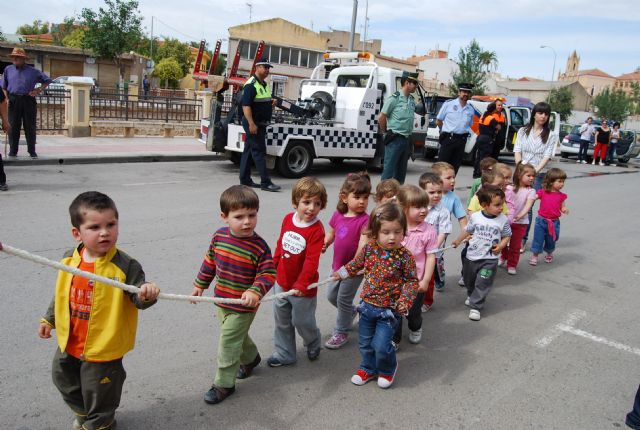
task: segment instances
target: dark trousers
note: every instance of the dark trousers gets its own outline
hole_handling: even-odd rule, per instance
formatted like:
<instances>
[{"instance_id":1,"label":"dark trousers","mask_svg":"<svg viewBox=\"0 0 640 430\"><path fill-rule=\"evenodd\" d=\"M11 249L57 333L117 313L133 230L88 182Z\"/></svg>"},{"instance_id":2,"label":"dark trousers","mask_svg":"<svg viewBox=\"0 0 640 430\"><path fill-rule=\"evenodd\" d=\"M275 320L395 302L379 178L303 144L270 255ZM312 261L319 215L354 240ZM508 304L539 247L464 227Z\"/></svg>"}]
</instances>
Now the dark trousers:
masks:
<instances>
[{"instance_id":1,"label":"dark trousers","mask_svg":"<svg viewBox=\"0 0 640 430\"><path fill-rule=\"evenodd\" d=\"M4 171L3 164L2 156L0 153L0 184L2 184L6 183L6 175Z\"/></svg>"},{"instance_id":2,"label":"dark trousers","mask_svg":"<svg viewBox=\"0 0 640 430\"><path fill-rule=\"evenodd\" d=\"M261 185L265 186L272 183L267 170L265 157L266 151L266 127L258 127L258 133L254 135L249 132L249 127L247 121L243 119L242 124L246 134L246 138L240 164L240 173L239 175L241 184L249 185L252 181L251 176L251 166L250 161L252 160L261 177Z\"/></svg>"},{"instance_id":3,"label":"dark trousers","mask_svg":"<svg viewBox=\"0 0 640 430\"><path fill-rule=\"evenodd\" d=\"M421 309L424 299L425 293L418 293L406 317L408 325L410 331L415 331L419 330L422 326L422 314ZM400 320L397 325L393 338L394 342L399 343L402 337L402 321Z\"/></svg>"},{"instance_id":4,"label":"dark trousers","mask_svg":"<svg viewBox=\"0 0 640 430\"><path fill-rule=\"evenodd\" d=\"M611 141L608 148L607 157L605 161L607 164L616 163L617 159L617 148L618 142Z\"/></svg>"},{"instance_id":5,"label":"dark trousers","mask_svg":"<svg viewBox=\"0 0 640 430\"><path fill-rule=\"evenodd\" d=\"M586 162L587 158L587 154L590 143L590 141L581 139L580 144L578 156L578 161L585 160Z\"/></svg>"},{"instance_id":6,"label":"dark trousers","mask_svg":"<svg viewBox=\"0 0 640 430\"><path fill-rule=\"evenodd\" d=\"M445 132L441 132L439 138L439 143L440 145L438 155L438 161L442 161L450 163L454 168L456 175L462 162L467 139L467 135L456 135Z\"/></svg>"},{"instance_id":7,"label":"dark trousers","mask_svg":"<svg viewBox=\"0 0 640 430\"><path fill-rule=\"evenodd\" d=\"M82 361L66 353L61 353L58 347L53 359L52 368L52 376L54 384L60 392L65 402L76 415L78 422L83 425L83 429L93 430L98 429L108 429L113 424L116 410L119 406L123 385L126 378L126 373L122 364L122 359L106 362L90 362Z\"/></svg>"},{"instance_id":8,"label":"dark trousers","mask_svg":"<svg viewBox=\"0 0 640 430\"><path fill-rule=\"evenodd\" d=\"M476 152L474 164L473 178L480 178L482 173L480 167L480 163L484 158L493 156L493 140L492 136L480 134L476 141Z\"/></svg>"},{"instance_id":9,"label":"dark trousers","mask_svg":"<svg viewBox=\"0 0 640 430\"><path fill-rule=\"evenodd\" d=\"M640 387L639 387L635 397L635 401L634 403L633 410L627 414L625 423L629 428L636 430L640 430Z\"/></svg>"},{"instance_id":10,"label":"dark trousers","mask_svg":"<svg viewBox=\"0 0 640 430\"><path fill-rule=\"evenodd\" d=\"M36 125L37 105L35 97L14 95L9 94L9 99L10 102L8 110L9 121L11 128L9 135L10 151L10 155L14 156L17 155L21 128L24 128L24 132L27 143L28 152L32 155L36 154L35 146L36 142Z\"/></svg>"}]
</instances>

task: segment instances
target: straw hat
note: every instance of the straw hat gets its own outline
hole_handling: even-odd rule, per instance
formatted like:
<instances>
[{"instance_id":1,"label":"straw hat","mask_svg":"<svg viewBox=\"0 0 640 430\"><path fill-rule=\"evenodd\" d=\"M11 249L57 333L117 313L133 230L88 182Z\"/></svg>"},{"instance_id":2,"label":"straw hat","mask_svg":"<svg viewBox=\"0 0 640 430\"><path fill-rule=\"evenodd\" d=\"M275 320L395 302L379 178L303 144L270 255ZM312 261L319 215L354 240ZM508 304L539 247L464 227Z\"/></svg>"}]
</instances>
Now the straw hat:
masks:
<instances>
[{"instance_id":1,"label":"straw hat","mask_svg":"<svg viewBox=\"0 0 640 430\"><path fill-rule=\"evenodd\" d=\"M13 48L13 49L10 55L8 56L13 57L20 57L27 58L27 56L25 50L21 48Z\"/></svg>"}]
</instances>

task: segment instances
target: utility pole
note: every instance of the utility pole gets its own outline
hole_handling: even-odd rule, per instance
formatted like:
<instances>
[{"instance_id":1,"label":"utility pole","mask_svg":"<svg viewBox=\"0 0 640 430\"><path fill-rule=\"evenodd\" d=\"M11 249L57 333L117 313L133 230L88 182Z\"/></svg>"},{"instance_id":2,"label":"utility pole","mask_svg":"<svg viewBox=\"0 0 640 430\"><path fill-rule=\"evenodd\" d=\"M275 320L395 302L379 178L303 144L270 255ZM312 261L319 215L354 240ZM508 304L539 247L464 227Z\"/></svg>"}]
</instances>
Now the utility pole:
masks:
<instances>
[{"instance_id":1,"label":"utility pole","mask_svg":"<svg viewBox=\"0 0 640 430\"><path fill-rule=\"evenodd\" d=\"M349 51L353 53L354 47L354 41L356 25L357 12L358 2L357 0L353 0L353 10L352 14L351 31L349 42Z\"/></svg>"},{"instance_id":2,"label":"utility pole","mask_svg":"<svg viewBox=\"0 0 640 430\"><path fill-rule=\"evenodd\" d=\"M551 79L550 84L550 88L548 98L547 100L549 103L550 99L551 91L553 88L553 82L555 73L556 57L556 52L554 48L550 46L545 45L541 45L540 48L548 48L552 50L554 55L553 66Z\"/></svg>"},{"instance_id":3,"label":"utility pole","mask_svg":"<svg viewBox=\"0 0 640 430\"><path fill-rule=\"evenodd\" d=\"M252 11L253 5L250 3L246 3L247 7L248 5L249 11L249 23L253 22L252 21Z\"/></svg>"},{"instance_id":4,"label":"utility pole","mask_svg":"<svg viewBox=\"0 0 640 430\"><path fill-rule=\"evenodd\" d=\"M154 22L154 18L152 15L151 20L151 29L150 48L150 54L151 60L153 63L153 30Z\"/></svg>"},{"instance_id":5,"label":"utility pole","mask_svg":"<svg viewBox=\"0 0 640 430\"><path fill-rule=\"evenodd\" d=\"M368 20L369 22L368 13L368 0L366 0L365 7L365 12L364 29L363 48L362 50L364 51L368 50L366 48L366 43L368 35Z\"/></svg>"}]
</instances>

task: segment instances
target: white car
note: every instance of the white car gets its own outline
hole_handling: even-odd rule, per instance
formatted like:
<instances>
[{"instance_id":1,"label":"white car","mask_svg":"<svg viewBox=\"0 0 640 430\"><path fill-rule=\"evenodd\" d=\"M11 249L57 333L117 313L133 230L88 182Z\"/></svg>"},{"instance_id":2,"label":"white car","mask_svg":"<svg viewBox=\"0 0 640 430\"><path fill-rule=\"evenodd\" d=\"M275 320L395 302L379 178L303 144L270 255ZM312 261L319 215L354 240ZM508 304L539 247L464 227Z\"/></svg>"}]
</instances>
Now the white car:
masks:
<instances>
[{"instance_id":1,"label":"white car","mask_svg":"<svg viewBox=\"0 0 640 430\"><path fill-rule=\"evenodd\" d=\"M45 95L50 95L61 94L65 89L65 83L70 79L74 82L81 82L88 83L92 85L91 92L94 94L98 93L99 91L95 78L80 76L61 76L54 79L45 90Z\"/></svg>"}]
</instances>

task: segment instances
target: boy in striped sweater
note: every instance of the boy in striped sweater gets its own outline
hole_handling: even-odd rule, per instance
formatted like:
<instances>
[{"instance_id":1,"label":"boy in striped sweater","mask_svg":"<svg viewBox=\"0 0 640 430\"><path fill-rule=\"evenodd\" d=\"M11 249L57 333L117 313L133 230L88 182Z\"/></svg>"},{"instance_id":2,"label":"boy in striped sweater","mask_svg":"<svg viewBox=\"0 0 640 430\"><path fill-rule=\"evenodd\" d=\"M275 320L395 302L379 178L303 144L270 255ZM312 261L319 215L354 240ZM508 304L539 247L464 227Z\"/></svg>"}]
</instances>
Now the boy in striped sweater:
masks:
<instances>
[{"instance_id":1,"label":"boy in striped sweater","mask_svg":"<svg viewBox=\"0 0 640 430\"><path fill-rule=\"evenodd\" d=\"M235 391L235 378L242 379L249 377L261 360L256 346L247 333L254 318L260 300L272 287L275 281L276 272L270 248L264 240L254 232L257 222L259 203L258 195L249 187L242 185L235 185L224 191L220 198L221 218L228 226L219 229L214 235L194 283L192 296L201 296L217 274L214 290L215 297L242 299L244 303L240 305L232 304L217 304L217 318L220 323L220 332L217 361L218 366L213 385L204 397L205 403L218 404Z\"/></svg>"}]
</instances>

